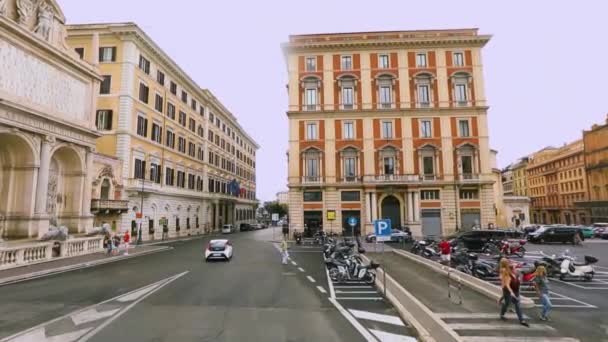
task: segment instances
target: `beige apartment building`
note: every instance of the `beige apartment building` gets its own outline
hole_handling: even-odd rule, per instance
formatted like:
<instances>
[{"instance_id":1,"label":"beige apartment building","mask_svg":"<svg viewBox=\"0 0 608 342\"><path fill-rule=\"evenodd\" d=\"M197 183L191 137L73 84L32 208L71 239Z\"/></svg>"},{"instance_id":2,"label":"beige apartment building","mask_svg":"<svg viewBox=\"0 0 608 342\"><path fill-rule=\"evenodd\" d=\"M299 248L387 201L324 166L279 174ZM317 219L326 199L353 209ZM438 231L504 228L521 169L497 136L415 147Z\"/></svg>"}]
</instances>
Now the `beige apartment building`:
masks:
<instances>
[{"instance_id":1,"label":"beige apartment building","mask_svg":"<svg viewBox=\"0 0 608 342\"><path fill-rule=\"evenodd\" d=\"M530 155L526 169L528 177L528 190L531 201L531 207L532 223L549 224L585 224L589 222L589 213L587 209L575 207L575 202L588 201L587 180L585 167L584 148L583 140L581 139L558 148L549 147Z\"/></svg>"},{"instance_id":2,"label":"beige apartment building","mask_svg":"<svg viewBox=\"0 0 608 342\"><path fill-rule=\"evenodd\" d=\"M493 189L495 177L491 166L487 117L488 106L485 94L481 51L491 36L478 34L476 29L455 30L442 30L292 35L283 46L288 72L289 165L288 174L290 223L292 231L304 231L311 233L318 229L349 232L348 218L354 218L356 231L371 232L375 219L390 218L393 226L410 226L415 236L448 234L456 230L495 224L496 216Z\"/></svg>"},{"instance_id":3,"label":"beige apartment building","mask_svg":"<svg viewBox=\"0 0 608 342\"><path fill-rule=\"evenodd\" d=\"M135 235L141 225L143 239L159 239L167 232L169 237L196 234L215 229L226 223L236 224L254 220L256 205L256 152L258 145L242 128L233 114L229 112L211 92L201 88L153 41L134 23L70 25L67 29L69 47L84 61L79 64L96 66L103 80L96 90L97 96L94 123L101 136L96 142L97 151L105 155L114 156L123 162L119 177L124 183L125 200L128 200L128 210L121 215L120 229L131 229ZM117 200L115 208L101 208L117 212L125 205ZM113 194L116 188L110 183L105 191Z\"/></svg>"}]
</instances>

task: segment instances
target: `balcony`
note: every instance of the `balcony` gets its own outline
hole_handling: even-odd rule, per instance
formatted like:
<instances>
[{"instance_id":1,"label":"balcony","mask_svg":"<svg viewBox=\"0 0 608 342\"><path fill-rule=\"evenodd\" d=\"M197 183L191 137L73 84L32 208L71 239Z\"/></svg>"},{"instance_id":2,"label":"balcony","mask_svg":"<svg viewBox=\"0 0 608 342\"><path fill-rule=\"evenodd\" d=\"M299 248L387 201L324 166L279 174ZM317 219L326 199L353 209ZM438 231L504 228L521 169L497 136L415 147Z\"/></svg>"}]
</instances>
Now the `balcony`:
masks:
<instances>
[{"instance_id":1,"label":"balcony","mask_svg":"<svg viewBox=\"0 0 608 342\"><path fill-rule=\"evenodd\" d=\"M302 184L311 185L320 185L323 181L322 177L320 176L303 176L301 182Z\"/></svg>"},{"instance_id":2,"label":"balcony","mask_svg":"<svg viewBox=\"0 0 608 342\"><path fill-rule=\"evenodd\" d=\"M423 174L425 175L421 175L421 177L420 177L423 182L426 181L433 181L437 180L437 176L433 174Z\"/></svg>"},{"instance_id":3,"label":"balcony","mask_svg":"<svg viewBox=\"0 0 608 342\"><path fill-rule=\"evenodd\" d=\"M112 211L123 212L128 212L128 206L129 200L115 200L95 199L91 199L91 211L94 212Z\"/></svg>"},{"instance_id":4,"label":"balcony","mask_svg":"<svg viewBox=\"0 0 608 342\"><path fill-rule=\"evenodd\" d=\"M338 182L340 183L349 184L353 184L360 183L362 179L358 176L345 176L347 177L338 178Z\"/></svg>"},{"instance_id":5,"label":"balcony","mask_svg":"<svg viewBox=\"0 0 608 342\"><path fill-rule=\"evenodd\" d=\"M463 174L460 174L459 176L459 180L462 181L478 181L480 178L479 174L467 173Z\"/></svg>"},{"instance_id":6,"label":"balcony","mask_svg":"<svg viewBox=\"0 0 608 342\"><path fill-rule=\"evenodd\" d=\"M417 175L411 174L400 175L396 174L389 174L387 175L369 175L364 177L364 181L370 183L391 183L412 182L419 182L421 178Z\"/></svg>"}]
</instances>

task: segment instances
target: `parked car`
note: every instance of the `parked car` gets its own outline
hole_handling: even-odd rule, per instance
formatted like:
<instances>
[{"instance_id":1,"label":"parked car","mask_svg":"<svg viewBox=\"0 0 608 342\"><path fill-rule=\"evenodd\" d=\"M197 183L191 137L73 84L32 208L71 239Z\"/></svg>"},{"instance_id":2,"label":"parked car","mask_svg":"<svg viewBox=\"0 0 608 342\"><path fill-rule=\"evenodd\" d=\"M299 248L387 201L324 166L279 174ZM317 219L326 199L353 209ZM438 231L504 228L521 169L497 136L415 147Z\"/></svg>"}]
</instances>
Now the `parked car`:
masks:
<instances>
[{"instance_id":1,"label":"parked car","mask_svg":"<svg viewBox=\"0 0 608 342\"><path fill-rule=\"evenodd\" d=\"M576 226L575 228L579 229L585 239L595 237L595 233L593 228L592 227L584 226Z\"/></svg>"},{"instance_id":2,"label":"parked car","mask_svg":"<svg viewBox=\"0 0 608 342\"><path fill-rule=\"evenodd\" d=\"M229 261L233 258L233 249L232 245L230 241L226 239L218 239L216 240L211 240L205 250L205 261L208 261L212 259L219 259Z\"/></svg>"},{"instance_id":3,"label":"parked car","mask_svg":"<svg viewBox=\"0 0 608 342\"><path fill-rule=\"evenodd\" d=\"M408 241L412 240L411 233L407 227L406 228L405 230L397 229L392 229L391 234L391 240L386 242L401 242ZM366 241L371 243L376 241L376 237L375 233L371 233L366 235L365 239Z\"/></svg>"},{"instance_id":4,"label":"parked car","mask_svg":"<svg viewBox=\"0 0 608 342\"><path fill-rule=\"evenodd\" d=\"M230 234L234 232L235 232L235 227L231 224L226 224L222 226L222 231L221 229L222 234Z\"/></svg>"},{"instance_id":5,"label":"parked car","mask_svg":"<svg viewBox=\"0 0 608 342\"><path fill-rule=\"evenodd\" d=\"M241 223L240 226L240 231L242 232L246 231L250 231L254 230L253 226L251 224L247 223Z\"/></svg>"},{"instance_id":6,"label":"parked car","mask_svg":"<svg viewBox=\"0 0 608 342\"><path fill-rule=\"evenodd\" d=\"M524 234L528 234L532 233L537 230L540 226L536 225L526 225L528 226L524 226L523 229Z\"/></svg>"},{"instance_id":7,"label":"parked car","mask_svg":"<svg viewBox=\"0 0 608 342\"><path fill-rule=\"evenodd\" d=\"M608 228L608 223L595 223L591 226L593 227L595 237L602 238L604 237L602 235L607 232Z\"/></svg>"},{"instance_id":8,"label":"parked car","mask_svg":"<svg viewBox=\"0 0 608 342\"><path fill-rule=\"evenodd\" d=\"M448 241L454 246L460 246L468 249L471 251L481 251L484 245L491 240L500 241L507 239L509 240L514 239L520 239L524 238L524 234L519 231L511 229L493 229L491 230L476 230L460 232L448 237Z\"/></svg>"},{"instance_id":9,"label":"parked car","mask_svg":"<svg viewBox=\"0 0 608 342\"><path fill-rule=\"evenodd\" d=\"M542 244L547 243L575 243L575 235L579 234L578 235L582 238L584 238L580 229L575 227L561 226L545 226L540 228L535 232L528 236L528 240L533 243L538 243Z\"/></svg>"}]
</instances>

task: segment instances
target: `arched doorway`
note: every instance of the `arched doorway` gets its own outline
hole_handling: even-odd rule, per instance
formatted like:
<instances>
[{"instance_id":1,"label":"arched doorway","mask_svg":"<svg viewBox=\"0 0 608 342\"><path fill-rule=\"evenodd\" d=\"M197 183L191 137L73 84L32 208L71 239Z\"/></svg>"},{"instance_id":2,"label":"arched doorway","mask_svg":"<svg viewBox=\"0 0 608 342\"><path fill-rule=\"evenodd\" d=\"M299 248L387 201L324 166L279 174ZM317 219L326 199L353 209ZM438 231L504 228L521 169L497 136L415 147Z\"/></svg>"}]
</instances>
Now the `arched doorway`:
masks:
<instances>
[{"instance_id":1,"label":"arched doorway","mask_svg":"<svg viewBox=\"0 0 608 342\"><path fill-rule=\"evenodd\" d=\"M63 146L55 150L51 158L49 173L49 178L47 200L47 212L51 218L51 224L55 224L58 226L66 225L71 232L78 232L78 219L81 215L82 195L84 176L82 161L77 152L71 147Z\"/></svg>"},{"instance_id":2,"label":"arched doorway","mask_svg":"<svg viewBox=\"0 0 608 342\"><path fill-rule=\"evenodd\" d=\"M396 197L391 195L386 197L382 200L381 209L381 215L383 219L390 219L391 221L392 228L396 228L401 226L401 206L399 201Z\"/></svg>"},{"instance_id":3,"label":"arched doorway","mask_svg":"<svg viewBox=\"0 0 608 342\"><path fill-rule=\"evenodd\" d=\"M36 160L34 151L30 144L23 138L15 134L5 133L0 133L0 214L6 221L3 222L5 228L3 232L3 237L13 238L33 236L38 232L29 232L29 219L34 213L36 189L34 187L36 174L35 172Z\"/></svg>"}]
</instances>

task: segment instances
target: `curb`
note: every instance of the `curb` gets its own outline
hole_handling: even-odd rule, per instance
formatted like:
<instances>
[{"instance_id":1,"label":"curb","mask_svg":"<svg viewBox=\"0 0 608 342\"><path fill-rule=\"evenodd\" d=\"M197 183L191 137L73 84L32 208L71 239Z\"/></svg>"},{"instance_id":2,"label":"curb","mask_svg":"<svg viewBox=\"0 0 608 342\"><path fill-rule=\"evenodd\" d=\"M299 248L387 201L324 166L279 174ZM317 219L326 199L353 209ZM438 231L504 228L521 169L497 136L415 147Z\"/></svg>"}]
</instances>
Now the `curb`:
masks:
<instances>
[{"instance_id":1,"label":"curb","mask_svg":"<svg viewBox=\"0 0 608 342\"><path fill-rule=\"evenodd\" d=\"M182 239L166 240L155 241L153 242L147 243L143 243L138 246L152 246L164 244L168 244L177 242L192 241L190 240L201 239L207 237L212 237L216 235L208 234L210 235L201 235L186 237Z\"/></svg>"},{"instance_id":2,"label":"curb","mask_svg":"<svg viewBox=\"0 0 608 342\"><path fill-rule=\"evenodd\" d=\"M159 248L135 254L131 254L127 256L123 255L89 262L85 262L36 272L0 279L0 287L25 281L62 273L73 271L75 270L88 268L105 264L138 257L150 254L171 250L174 248L172 247L157 247Z\"/></svg>"},{"instance_id":3,"label":"curb","mask_svg":"<svg viewBox=\"0 0 608 342\"><path fill-rule=\"evenodd\" d=\"M411 253L399 250L393 250L393 252L400 256L411 260L424 266L437 273L448 276L448 268L450 273L452 273L458 277L461 283L474 291L479 293L493 300L498 301L502 296L502 290L500 287L459 271L429 260ZM521 296L521 304L522 308L532 308L536 306L533 300L527 297Z\"/></svg>"}]
</instances>

